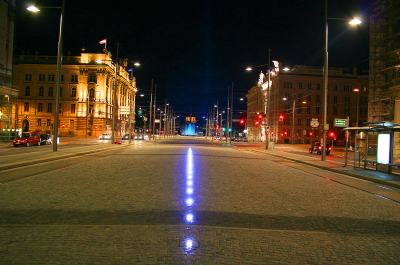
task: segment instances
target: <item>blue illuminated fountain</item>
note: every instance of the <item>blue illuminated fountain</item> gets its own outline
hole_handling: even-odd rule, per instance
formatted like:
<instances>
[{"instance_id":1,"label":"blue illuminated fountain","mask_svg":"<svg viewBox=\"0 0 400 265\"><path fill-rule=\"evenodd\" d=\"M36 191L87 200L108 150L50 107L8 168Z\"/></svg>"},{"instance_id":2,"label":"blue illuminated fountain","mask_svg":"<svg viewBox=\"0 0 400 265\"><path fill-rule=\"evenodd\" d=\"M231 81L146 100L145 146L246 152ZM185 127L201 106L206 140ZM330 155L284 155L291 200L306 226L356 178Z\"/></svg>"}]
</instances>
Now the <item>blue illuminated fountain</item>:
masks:
<instances>
[{"instance_id":1,"label":"blue illuminated fountain","mask_svg":"<svg viewBox=\"0 0 400 265\"><path fill-rule=\"evenodd\" d=\"M185 124L184 133L184 135L191 136L192 136L196 135L195 128L195 124L193 123L187 123L189 124Z\"/></svg>"}]
</instances>

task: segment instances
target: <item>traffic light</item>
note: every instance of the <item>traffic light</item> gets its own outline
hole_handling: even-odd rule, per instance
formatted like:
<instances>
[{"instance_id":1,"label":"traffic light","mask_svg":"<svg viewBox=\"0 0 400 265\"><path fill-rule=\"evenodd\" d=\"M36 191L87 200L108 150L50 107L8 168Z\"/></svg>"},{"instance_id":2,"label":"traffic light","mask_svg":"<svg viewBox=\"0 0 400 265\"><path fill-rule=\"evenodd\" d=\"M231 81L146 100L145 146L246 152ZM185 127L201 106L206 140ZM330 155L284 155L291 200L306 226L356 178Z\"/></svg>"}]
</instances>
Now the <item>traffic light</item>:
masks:
<instances>
[{"instance_id":1,"label":"traffic light","mask_svg":"<svg viewBox=\"0 0 400 265\"><path fill-rule=\"evenodd\" d=\"M259 112L257 112L255 116L255 118L254 123L256 127L260 126L262 123L263 117L263 113Z\"/></svg>"},{"instance_id":2,"label":"traffic light","mask_svg":"<svg viewBox=\"0 0 400 265\"><path fill-rule=\"evenodd\" d=\"M331 139L336 139L336 133L334 131L330 131L332 132L328 132L330 133L328 134Z\"/></svg>"},{"instance_id":3,"label":"traffic light","mask_svg":"<svg viewBox=\"0 0 400 265\"><path fill-rule=\"evenodd\" d=\"M279 121L282 122L284 120L284 116L281 114L279 117Z\"/></svg>"},{"instance_id":4,"label":"traffic light","mask_svg":"<svg viewBox=\"0 0 400 265\"><path fill-rule=\"evenodd\" d=\"M242 125L246 124L245 123L245 119L241 118L243 119L240 119L239 123Z\"/></svg>"}]
</instances>

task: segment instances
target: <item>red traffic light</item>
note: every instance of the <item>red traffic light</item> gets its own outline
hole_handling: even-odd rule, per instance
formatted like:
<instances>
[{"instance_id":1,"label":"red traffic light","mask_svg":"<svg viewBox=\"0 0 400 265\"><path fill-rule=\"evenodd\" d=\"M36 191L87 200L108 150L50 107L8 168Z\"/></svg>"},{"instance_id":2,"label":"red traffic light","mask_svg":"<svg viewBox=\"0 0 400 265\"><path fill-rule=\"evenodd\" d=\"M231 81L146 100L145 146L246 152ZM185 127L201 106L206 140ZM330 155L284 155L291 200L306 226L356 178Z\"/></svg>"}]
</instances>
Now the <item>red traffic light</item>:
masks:
<instances>
[{"instance_id":1,"label":"red traffic light","mask_svg":"<svg viewBox=\"0 0 400 265\"><path fill-rule=\"evenodd\" d=\"M285 116L281 115L279 117L279 121L283 121L284 117Z\"/></svg>"},{"instance_id":2,"label":"red traffic light","mask_svg":"<svg viewBox=\"0 0 400 265\"><path fill-rule=\"evenodd\" d=\"M242 124L242 126L245 122L245 120L244 119L240 119L240 124Z\"/></svg>"}]
</instances>

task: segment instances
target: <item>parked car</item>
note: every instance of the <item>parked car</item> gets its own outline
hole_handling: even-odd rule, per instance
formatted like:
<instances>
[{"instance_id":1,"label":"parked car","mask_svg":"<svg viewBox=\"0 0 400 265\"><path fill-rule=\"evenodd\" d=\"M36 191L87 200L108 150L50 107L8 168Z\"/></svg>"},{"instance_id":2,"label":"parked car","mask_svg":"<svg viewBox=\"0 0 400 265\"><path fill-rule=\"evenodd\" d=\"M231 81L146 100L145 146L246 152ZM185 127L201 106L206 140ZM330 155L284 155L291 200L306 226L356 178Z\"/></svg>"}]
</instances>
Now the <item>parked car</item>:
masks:
<instances>
[{"instance_id":1,"label":"parked car","mask_svg":"<svg viewBox=\"0 0 400 265\"><path fill-rule=\"evenodd\" d=\"M322 153L322 146L320 142L316 142L312 145L313 146L309 148L309 153L315 153L319 155L323 154ZM331 146L326 146L326 152L325 150L326 155L329 155L331 150L332 150Z\"/></svg>"},{"instance_id":2,"label":"parked car","mask_svg":"<svg viewBox=\"0 0 400 265\"><path fill-rule=\"evenodd\" d=\"M40 134L40 144L43 145L52 144L52 138L50 134Z\"/></svg>"},{"instance_id":3,"label":"parked car","mask_svg":"<svg viewBox=\"0 0 400 265\"><path fill-rule=\"evenodd\" d=\"M103 134L99 136L99 140L110 140L111 139L111 135L109 134Z\"/></svg>"},{"instance_id":4,"label":"parked car","mask_svg":"<svg viewBox=\"0 0 400 265\"><path fill-rule=\"evenodd\" d=\"M40 137L39 134L26 132L23 132L23 133L19 135L14 139L13 143L14 147L23 145L28 147L34 145L40 145L41 143Z\"/></svg>"},{"instance_id":5,"label":"parked car","mask_svg":"<svg viewBox=\"0 0 400 265\"><path fill-rule=\"evenodd\" d=\"M142 134L135 134L134 139L137 140L144 140L144 135Z\"/></svg>"}]
</instances>

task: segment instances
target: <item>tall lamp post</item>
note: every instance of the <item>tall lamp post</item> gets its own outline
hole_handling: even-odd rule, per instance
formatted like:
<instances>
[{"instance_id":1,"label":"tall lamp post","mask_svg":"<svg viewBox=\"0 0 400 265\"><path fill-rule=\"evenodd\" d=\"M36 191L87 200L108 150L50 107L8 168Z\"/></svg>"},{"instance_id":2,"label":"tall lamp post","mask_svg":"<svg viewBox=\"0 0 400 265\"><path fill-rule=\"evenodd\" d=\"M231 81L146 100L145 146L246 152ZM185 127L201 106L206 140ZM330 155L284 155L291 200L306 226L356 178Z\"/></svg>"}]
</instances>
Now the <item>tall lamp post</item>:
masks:
<instances>
[{"instance_id":1,"label":"tall lamp post","mask_svg":"<svg viewBox=\"0 0 400 265\"><path fill-rule=\"evenodd\" d=\"M61 80L61 76L62 54L62 48L63 34L64 16L65 4L65 0L62 0L62 4L61 7L41 7L44 8L57 8L57 9L61 8L60 20L59 29L58 46L57 55L57 62L56 85L56 93L54 121L53 129L54 133L54 139L52 143L53 148L53 152L57 152L58 138L58 130L59 116L58 118L59 110L60 84ZM34 13L40 12L40 10L37 6L31 5L27 7L27 10Z\"/></svg>"},{"instance_id":2,"label":"tall lamp post","mask_svg":"<svg viewBox=\"0 0 400 265\"><path fill-rule=\"evenodd\" d=\"M342 18L328 18L328 0L325 0L325 12L324 21L325 25L324 52L324 65L323 69L324 79L323 77L324 83L324 97L323 120L323 142L321 160L324 161L326 160L326 133L328 129L329 131L329 126L327 123L327 105L328 83L328 20L341 20L348 21L349 25L354 26L360 25L362 22L360 18L359 17L355 17L350 20Z\"/></svg>"}]
</instances>

